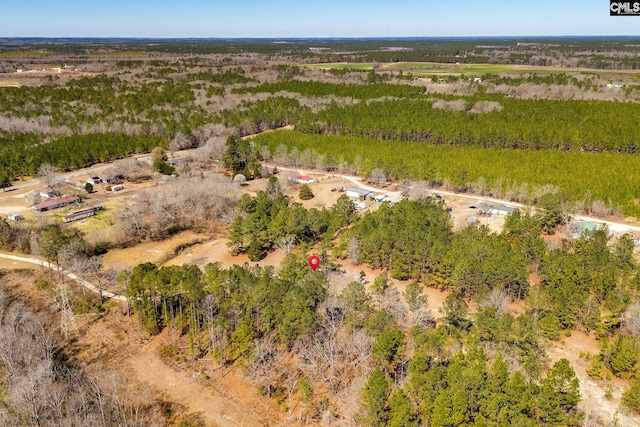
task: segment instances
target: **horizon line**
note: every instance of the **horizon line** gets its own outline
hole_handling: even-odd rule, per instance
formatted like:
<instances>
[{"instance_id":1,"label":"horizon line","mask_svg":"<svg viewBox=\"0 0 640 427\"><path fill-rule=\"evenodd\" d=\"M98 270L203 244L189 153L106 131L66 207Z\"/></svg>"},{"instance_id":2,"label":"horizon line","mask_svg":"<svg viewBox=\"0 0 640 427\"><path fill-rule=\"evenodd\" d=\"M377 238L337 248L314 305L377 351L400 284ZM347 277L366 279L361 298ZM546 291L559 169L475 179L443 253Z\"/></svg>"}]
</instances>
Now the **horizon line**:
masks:
<instances>
[{"instance_id":1,"label":"horizon line","mask_svg":"<svg viewBox=\"0 0 640 427\"><path fill-rule=\"evenodd\" d=\"M597 34L589 35L566 34L564 35L466 35L414 36L289 36L279 37L275 36L245 37L235 37L213 36L209 37L181 36L176 37L166 36L158 37L160 36L8 36L0 35L0 40L10 39L14 40L19 39L54 40L58 39L69 40L84 40L88 39L95 40L199 40L205 41L210 40L218 40L222 41L227 40L407 40L430 39L510 39L523 38L540 39L563 38L640 38L640 34L634 35L602 35Z\"/></svg>"}]
</instances>

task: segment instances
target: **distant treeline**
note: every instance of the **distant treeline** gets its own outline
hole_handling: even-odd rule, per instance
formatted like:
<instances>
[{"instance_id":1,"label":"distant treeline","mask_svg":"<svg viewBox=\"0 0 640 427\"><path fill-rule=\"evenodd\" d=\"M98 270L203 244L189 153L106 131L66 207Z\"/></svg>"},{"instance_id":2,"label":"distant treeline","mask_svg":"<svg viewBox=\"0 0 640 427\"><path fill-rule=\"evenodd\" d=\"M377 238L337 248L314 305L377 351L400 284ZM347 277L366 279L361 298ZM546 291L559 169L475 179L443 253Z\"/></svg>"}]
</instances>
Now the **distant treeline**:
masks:
<instances>
[{"instance_id":1,"label":"distant treeline","mask_svg":"<svg viewBox=\"0 0 640 427\"><path fill-rule=\"evenodd\" d=\"M232 90L233 93L276 93L282 91L294 92L299 93L304 96L317 97L321 96L334 97L349 97L359 99L369 99L386 96L403 97L403 98L424 93L426 88L419 86L404 85L384 83L362 85L364 84L339 84L315 81L288 80L275 83L267 83L254 87L246 87Z\"/></svg>"},{"instance_id":2,"label":"distant treeline","mask_svg":"<svg viewBox=\"0 0 640 427\"><path fill-rule=\"evenodd\" d=\"M85 62L88 54L114 56L119 54L140 56L146 53L154 53L203 55L214 54L222 55L255 54L278 60L298 60L318 63L327 62L398 62L487 63L491 61L495 63L584 67L598 69L638 69L637 47L638 39L633 37L569 37L563 38L465 38L458 39L440 38L433 39L422 38L320 39L288 39L284 40L266 39L170 39L163 40L125 39L78 39L73 41L57 39L10 39L0 40L0 54L22 54L26 56L73 55L78 56L78 61Z\"/></svg>"}]
</instances>

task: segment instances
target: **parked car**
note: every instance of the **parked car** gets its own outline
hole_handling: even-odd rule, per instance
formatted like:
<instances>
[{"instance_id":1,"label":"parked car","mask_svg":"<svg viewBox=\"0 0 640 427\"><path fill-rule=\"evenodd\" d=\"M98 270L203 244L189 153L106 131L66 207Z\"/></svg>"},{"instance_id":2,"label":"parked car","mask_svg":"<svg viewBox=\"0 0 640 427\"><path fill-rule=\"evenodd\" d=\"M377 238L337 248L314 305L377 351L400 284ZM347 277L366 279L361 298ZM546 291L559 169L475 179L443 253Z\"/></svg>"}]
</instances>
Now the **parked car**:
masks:
<instances>
[{"instance_id":1,"label":"parked car","mask_svg":"<svg viewBox=\"0 0 640 427\"><path fill-rule=\"evenodd\" d=\"M339 186L332 188L331 191L334 192L344 192L345 190L345 188L341 186Z\"/></svg>"}]
</instances>

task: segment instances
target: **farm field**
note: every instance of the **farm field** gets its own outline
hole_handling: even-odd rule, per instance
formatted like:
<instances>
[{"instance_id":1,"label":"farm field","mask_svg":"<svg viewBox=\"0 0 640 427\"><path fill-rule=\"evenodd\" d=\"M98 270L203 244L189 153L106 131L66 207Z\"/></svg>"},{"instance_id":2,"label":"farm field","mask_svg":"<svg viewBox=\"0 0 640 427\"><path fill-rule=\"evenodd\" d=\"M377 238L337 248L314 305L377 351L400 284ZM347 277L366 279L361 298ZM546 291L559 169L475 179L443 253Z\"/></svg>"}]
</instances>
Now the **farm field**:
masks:
<instances>
[{"instance_id":1,"label":"farm field","mask_svg":"<svg viewBox=\"0 0 640 427\"><path fill-rule=\"evenodd\" d=\"M418 77L437 75L463 75L473 77L479 77L487 73L494 74L508 73L513 75L522 74L555 74L578 73L582 72L609 75L628 74L632 75L637 74L640 70L616 70L596 71L585 68L573 68L542 66L511 65L505 64L476 64L454 63L422 62L398 62L387 64L375 64L375 69L380 72L387 71L410 73ZM374 70L374 63L322 63L304 65L309 68L329 70L333 69L342 70L356 70L367 71Z\"/></svg>"}]
</instances>

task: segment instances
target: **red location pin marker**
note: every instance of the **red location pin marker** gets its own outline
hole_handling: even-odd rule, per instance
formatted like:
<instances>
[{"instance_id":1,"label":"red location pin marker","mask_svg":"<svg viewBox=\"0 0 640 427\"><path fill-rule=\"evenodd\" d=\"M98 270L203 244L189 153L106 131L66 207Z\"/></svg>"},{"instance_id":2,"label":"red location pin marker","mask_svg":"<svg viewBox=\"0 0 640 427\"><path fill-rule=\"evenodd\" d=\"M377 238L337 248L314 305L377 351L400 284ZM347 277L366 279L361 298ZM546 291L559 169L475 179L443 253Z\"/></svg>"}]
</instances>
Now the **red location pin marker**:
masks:
<instances>
[{"instance_id":1,"label":"red location pin marker","mask_svg":"<svg viewBox=\"0 0 640 427\"><path fill-rule=\"evenodd\" d=\"M308 258L308 263L311 268L311 269L315 271L319 266L321 262L321 258L315 255L313 255Z\"/></svg>"}]
</instances>

